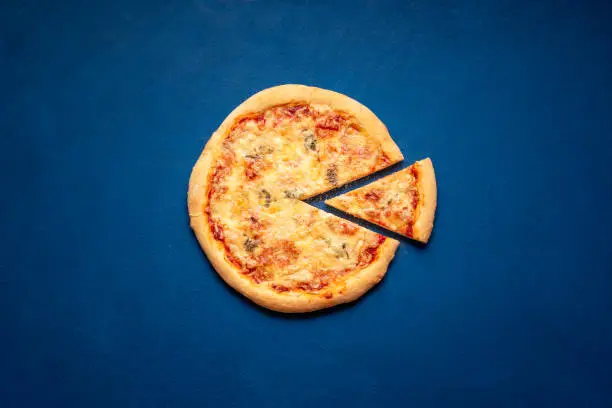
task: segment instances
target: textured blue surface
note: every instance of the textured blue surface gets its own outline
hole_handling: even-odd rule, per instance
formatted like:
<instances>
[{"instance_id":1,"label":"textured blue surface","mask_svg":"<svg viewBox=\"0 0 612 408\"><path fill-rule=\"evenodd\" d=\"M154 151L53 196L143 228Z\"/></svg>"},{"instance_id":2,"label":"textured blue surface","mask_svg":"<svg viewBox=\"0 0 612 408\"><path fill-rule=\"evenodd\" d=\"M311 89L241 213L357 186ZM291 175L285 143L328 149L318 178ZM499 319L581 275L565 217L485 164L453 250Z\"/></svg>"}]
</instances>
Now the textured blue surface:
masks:
<instances>
[{"instance_id":1,"label":"textured blue surface","mask_svg":"<svg viewBox=\"0 0 612 408\"><path fill-rule=\"evenodd\" d=\"M612 201L612 12L606 2L534 1L494 1L326 2L152 1L43 2L11 0L0 7L0 124L2 248L0 259L0 405L4 407L305 407L328 406L373 407L597 407L612 406ZM432 241L424 248L403 241L385 281L357 304L312 316L286 317L257 308L227 288L211 269L189 229L184 199L190 170L209 135L232 108L256 90L282 83L304 83L342 91L369 106L387 125L409 162L429 155L434 159L439 183L439 211Z\"/></svg>"}]
</instances>

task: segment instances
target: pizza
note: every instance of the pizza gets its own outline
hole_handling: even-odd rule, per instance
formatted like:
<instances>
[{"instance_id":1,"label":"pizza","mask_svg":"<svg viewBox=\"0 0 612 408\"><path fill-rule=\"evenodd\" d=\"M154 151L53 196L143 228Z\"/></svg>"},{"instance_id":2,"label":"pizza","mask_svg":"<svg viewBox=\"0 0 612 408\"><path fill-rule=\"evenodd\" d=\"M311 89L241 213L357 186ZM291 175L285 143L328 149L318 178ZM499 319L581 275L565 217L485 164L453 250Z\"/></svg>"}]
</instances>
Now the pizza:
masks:
<instances>
[{"instance_id":1,"label":"pizza","mask_svg":"<svg viewBox=\"0 0 612 408\"><path fill-rule=\"evenodd\" d=\"M232 287L259 305L282 312L307 312L355 300L382 279L397 248L398 242L308 205L301 200L320 194L387 167L402 160L403 156L382 122L367 108L351 98L332 91L299 85L283 85L264 90L252 96L232 111L210 138L193 169L189 183L188 206L191 227L215 270Z\"/></svg>"},{"instance_id":2,"label":"pizza","mask_svg":"<svg viewBox=\"0 0 612 408\"><path fill-rule=\"evenodd\" d=\"M363 219L410 238L426 243L429 239L432 230L437 201L437 189L433 165L430 159L426 158L404 169L375 181L365 186L327 200L326 204L359 218Z\"/></svg>"}]
</instances>

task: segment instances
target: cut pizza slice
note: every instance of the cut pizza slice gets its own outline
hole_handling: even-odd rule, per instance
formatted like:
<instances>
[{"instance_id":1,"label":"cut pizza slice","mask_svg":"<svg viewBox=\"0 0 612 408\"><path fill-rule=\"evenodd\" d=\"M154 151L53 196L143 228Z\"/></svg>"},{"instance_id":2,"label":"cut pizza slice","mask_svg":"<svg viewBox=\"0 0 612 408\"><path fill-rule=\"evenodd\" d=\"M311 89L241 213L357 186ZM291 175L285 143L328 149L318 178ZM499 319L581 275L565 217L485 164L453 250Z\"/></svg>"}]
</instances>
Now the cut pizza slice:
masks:
<instances>
[{"instance_id":1,"label":"cut pizza slice","mask_svg":"<svg viewBox=\"0 0 612 408\"><path fill-rule=\"evenodd\" d=\"M407 168L373 182L365 186L328 200L324 203L342 211L413 239L426 243L429 239L432 230L437 201L437 189L433 165L430 159L426 158L413 164Z\"/></svg>"}]
</instances>

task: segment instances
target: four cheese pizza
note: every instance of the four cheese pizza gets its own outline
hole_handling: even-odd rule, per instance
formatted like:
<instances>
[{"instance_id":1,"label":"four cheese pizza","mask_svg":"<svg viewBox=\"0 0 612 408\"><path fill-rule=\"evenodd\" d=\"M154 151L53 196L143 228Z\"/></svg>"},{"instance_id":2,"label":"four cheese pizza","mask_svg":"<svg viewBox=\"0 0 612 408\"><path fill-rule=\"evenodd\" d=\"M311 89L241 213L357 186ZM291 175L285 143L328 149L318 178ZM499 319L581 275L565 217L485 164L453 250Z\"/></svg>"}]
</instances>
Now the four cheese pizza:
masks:
<instances>
[{"instance_id":1,"label":"four cheese pizza","mask_svg":"<svg viewBox=\"0 0 612 408\"><path fill-rule=\"evenodd\" d=\"M188 206L192 228L214 268L226 282L247 297L264 307L283 312L306 312L355 300L382 279L399 243L298 201L325 192L399 162L404 158L384 125L370 110L353 99L331 91L299 85L283 85L259 92L240 105L229 115L210 139L193 169L189 185Z\"/></svg>"},{"instance_id":2,"label":"four cheese pizza","mask_svg":"<svg viewBox=\"0 0 612 408\"><path fill-rule=\"evenodd\" d=\"M326 201L327 204L354 216L358 217L413 239L426 243L429 239L432 230L437 201L437 193L435 176L432 161L428 158L417 162L407 168L375 181L365 186Z\"/></svg>"}]
</instances>

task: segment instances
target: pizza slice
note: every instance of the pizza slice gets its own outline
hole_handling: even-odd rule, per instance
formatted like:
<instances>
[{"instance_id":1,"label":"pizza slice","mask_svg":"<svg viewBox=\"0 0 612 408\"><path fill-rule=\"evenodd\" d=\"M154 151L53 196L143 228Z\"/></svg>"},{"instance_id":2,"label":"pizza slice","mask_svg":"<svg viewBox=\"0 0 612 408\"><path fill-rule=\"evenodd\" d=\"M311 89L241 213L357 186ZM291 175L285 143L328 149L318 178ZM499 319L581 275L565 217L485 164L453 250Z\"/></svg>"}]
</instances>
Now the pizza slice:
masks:
<instances>
[{"instance_id":1,"label":"pizza slice","mask_svg":"<svg viewBox=\"0 0 612 408\"><path fill-rule=\"evenodd\" d=\"M407 168L373 182L365 186L325 201L326 204L352 215L370 222L410 238L426 243L430 236L432 230L437 201L437 192L435 176L433 165L430 159L426 158L413 164Z\"/></svg>"}]
</instances>

